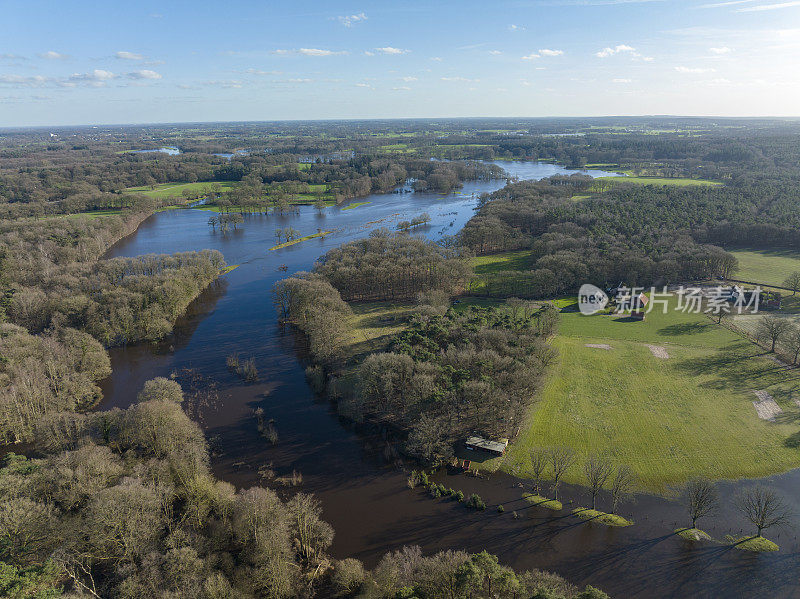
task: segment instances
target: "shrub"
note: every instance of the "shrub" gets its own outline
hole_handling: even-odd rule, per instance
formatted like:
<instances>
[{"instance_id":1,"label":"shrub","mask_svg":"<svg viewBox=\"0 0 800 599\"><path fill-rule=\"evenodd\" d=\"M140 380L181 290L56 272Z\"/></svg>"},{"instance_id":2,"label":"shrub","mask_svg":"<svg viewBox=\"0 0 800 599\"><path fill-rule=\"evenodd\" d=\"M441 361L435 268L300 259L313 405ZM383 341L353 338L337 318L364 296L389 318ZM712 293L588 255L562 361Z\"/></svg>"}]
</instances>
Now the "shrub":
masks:
<instances>
[{"instance_id":1,"label":"shrub","mask_svg":"<svg viewBox=\"0 0 800 599\"><path fill-rule=\"evenodd\" d=\"M254 358L250 358L243 363L238 370L239 375L247 382L253 382L257 381L259 377L257 367L256 367Z\"/></svg>"},{"instance_id":2,"label":"shrub","mask_svg":"<svg viewBox=\"0 0 800 599\"><path fill-rule=\"evenodd\" d=\"M476 509L481 511L486 509L486 505L480 496L474 493L470 495L467 504L468 506Z\"/></svg>"},{"instance_id":3,"label":"shrub","mask_svg":"<svg viewBox=\"0 0 800 599\"><path fill-rule=\"evenodd\" d=\"M421 470L420 475L420 480L421 484L427 488L429 485L429 479L427 473Z\"/></svg>"},{"instance_id":4,"label":"shrub","mask_svg":"<svg viewBox=\"0 0 800 599\"><path fill-rule=\"evenodd\" d=\"M407 480L407 484L410 489L413 489L421 483L421 478L420 474L413 469Z\"/></svg>"},{"instance_id":5,"label":"shrub","mask_svg":"<svg viewBox=\"0 0 800 599\"><path fill-rule=\"evenodd\" d=\"M441 495L441 493L438 485L435 484L431 484L429 489L430 493L433 498L439 498Z\"/></svg>"},{"instance_id":6,"label":"shrub","mask_svg":"<svg viewBox=\"0 0 800 599\"><path fill-rule=\"evenodd\" d=\"M464 498L464 494L463 491L459 490L455 493L455 497L458 502L463 502Z\"/></svg>"},{"instance_id":7,"label":"shrub","mask_svg":"<svg viewBox=\"0 0 800 599\"><path fill-rule=\"evenodd\" d=\"M317 394L322 394L325 389L325 374L322 366L318 365L306 367L305 374L308 382L312 390Z\"/></svg>"},{"instance_id":8,"label":"shrub","mask_svg":"<svg viewBox=\"0 0 800 599\"><path fill-rule=\"evenodd\" d=\"M337 562L336 561L331 578L331 584L336 596L346 596L351 595L358 591L365 579L366 575L363 565L358 559L348 558Z\"/></svg>"},{"instance_id":9,"label":"shrub","mask_svg":"<svg viewBox=\"0 0 800 599\"><path fill-rule=\"evenodd\" d=\"M498 513L504 513L504 506L502 505L498 505L497 509Z\"/></svg>"}]
</instances>

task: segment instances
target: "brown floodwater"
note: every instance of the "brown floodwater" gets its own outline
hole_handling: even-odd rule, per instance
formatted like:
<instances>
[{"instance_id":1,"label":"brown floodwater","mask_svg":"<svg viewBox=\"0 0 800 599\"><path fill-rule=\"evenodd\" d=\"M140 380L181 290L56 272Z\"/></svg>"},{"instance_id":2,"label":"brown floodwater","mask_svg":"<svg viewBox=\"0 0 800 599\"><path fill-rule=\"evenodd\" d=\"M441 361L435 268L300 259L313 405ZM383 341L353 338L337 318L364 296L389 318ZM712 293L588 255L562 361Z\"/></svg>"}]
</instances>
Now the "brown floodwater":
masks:
<instances>
[{"instance_id":1,"label":"brown floodwater","mask_svg":"<svg viewBox=\"0 0 800 599\"><path fill-rule=\"evenodd\" d=\"M266 483L259 472L269 468L279 477L302 473L302 485L293 488L266 482L287 496L297 490L314 493L322 503L325 518L337 531L331 553L336 557L354 556L373 566L388 551L414 543L427 552L448 548L494 552L507 564L519 569L541 568L557 572L578 585L593 584L618 597L798 597L799 547L795 529L784 530L768 535L781 545L780 553L756 556L722 544L692 547L670 533L687 522L680 502L642 494L619 510L637 524L622 530L585 522L569 515L570 507L587 504L586 493L579 487L563 486L564 509L561 513L528 506L521 498L520 480L499 473L487 480L443 473L438 478L448 487L479 493L489 506L485 512L474 511L447 499L430 499L423 491L407 489L404 468L391 454L392 439L387 433L367 427L357 428L338 417L330 403L314 396L304 378L301 341L291 329L279 326L269 291L275 282L295 272L312 268L316 259L331 248L427 211L432 218L430 225L417 233L433 239L456 233L472 215L479 194L500 188L505 181L469 181L461 191L448 195L408 193L377 195L356 201L370 203L350 210L332 206L320 213L308 206L288 215L249 215L240 230L224 235L207 227L209 212L197 209L160 212L142 223L138 231L112 247L107 256L130 256L211 248L220 250L228 263L241 265L201 294L167 340L157 345L142 345L111 349L113 375L102 384L105 397L100 409L130 406L146 379L175 373L195 398L189 410L205 429L214 453L212 466L216 475L240 487ZM754 482L719 483L725 501L719 513L703 522L703 528L717 538L749 531L729 501L736 490ZM529 180L564 172L564 168L545 163L497 162L513 175ZM277 228L291 226L304 235L323 229L334 233L271 252ZM256 360L260 381L246 384L226 368L226 357L233 353ZM797 497L800 475L796 470L767 481L781 491L800 515ZM259 434L253 411L258 407L273 421L280 440L273 446Z\"/></svg>"}]
</instances>

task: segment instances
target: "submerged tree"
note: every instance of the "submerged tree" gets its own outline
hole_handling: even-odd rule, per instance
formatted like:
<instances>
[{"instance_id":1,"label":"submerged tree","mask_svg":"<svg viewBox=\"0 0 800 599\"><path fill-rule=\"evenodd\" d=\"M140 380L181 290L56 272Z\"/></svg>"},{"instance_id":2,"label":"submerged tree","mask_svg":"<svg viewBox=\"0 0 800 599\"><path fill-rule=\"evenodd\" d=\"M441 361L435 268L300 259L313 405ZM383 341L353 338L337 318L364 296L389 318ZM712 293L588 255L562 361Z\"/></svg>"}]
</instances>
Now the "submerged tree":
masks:
<instances>
[{"instance_id":1,"label":"submerged tree","mask_svg":"<svg viewBox=\"0 0 800 599\"><path fill-rule=\"evenodd\" d=\"M555 499L558 499L558 489L561 479L566 471L574 464L577 458L575 452L571 448L563 447L555 447L550 450L550 459L554 477L552 487Z\"/></svg>"},{"instance_id":2,"label":"submerged tree","mask_svg":"<svg viewBox=\"0 0 800 599\"><path fill-rule=\"evenodd\" d=\"M549 462L550 457L548 449L542 448L535 448L530 451L531 466L530 468L533 479L533 488L536 495L540 494L542 478L545 470Z\"/></svg>"},{"instance_id":3,"label":"submerged tree","mask_svg":"<svg viewBox=\"0 0 800 599\"><path fill-rule=\"evenodd\" d=\"M596 501L598 493L606 483L613 471L613 465L607 456L597 454L592 456L587 459L584 465L584 473L586 477L591 497L591 505L592 509L596 509Z\"/></svg>"},{"instance_id":4,"label":"submerged tree","mask_svg":"<svg viewBox=\"0 0 800 599\"><path fill-rule=\"evenodd\" d=\"M718 508L719 502L718 492L714 483L705 478L696 478L688 482L684 490L685 503L691 522L691 528L696 528L697 520L712 513Z\"/></svg>"},{"instance_id":5,"label":"submerged tree","mask_svg":"<svg viewBox=\"0 0 800 599\"><path fill-rule=\"evenodd\" d=\"M632 470L626 465L619 465L611 484L612 508L612 512L616 512L619 505L629 497L634 486L635 479Z\"/></svg>"},{"instance_id":6,"label":"submerged tree","mask_svg":"<svg viewBox=\"0 0 800 599\"><path fill-rule=\"evenodd\" d=\"M758 486L746 490L736 497L735 504L744 517L757 528L757 536L761 537L763 531L776 526L784 526L790 523L792 515L790 508L780 496L773 490L765 487Z\"/></svg>"}]
</instances>

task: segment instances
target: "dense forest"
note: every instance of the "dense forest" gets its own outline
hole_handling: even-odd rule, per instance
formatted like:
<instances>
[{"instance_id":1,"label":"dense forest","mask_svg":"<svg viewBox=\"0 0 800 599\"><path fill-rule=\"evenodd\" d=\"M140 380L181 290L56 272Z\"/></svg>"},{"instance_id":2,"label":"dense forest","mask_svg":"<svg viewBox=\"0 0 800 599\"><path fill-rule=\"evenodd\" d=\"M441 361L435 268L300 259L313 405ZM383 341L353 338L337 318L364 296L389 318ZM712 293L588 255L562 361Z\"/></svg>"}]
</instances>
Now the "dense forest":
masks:
<instances>
[{"instance_id":1,"label":"dense forest","mask_svg":"<svg viewBox=\"0 0 800 599\"><path fill-rule=\"evenodd\" d=\"M605 286L623 281L630 285L649 286L730 276L736 270L736 259L711 241L731 246L750 242L763 227L763 221L753 214L752 205L735 199L736 194L724 188L702 188L618 186L597 196L577 201L562 192L554 194L552 188L562 190L563 186L544 181L513 184L485 199L476 216L461 231L461 242L478 255L516 249L531 249L530 271L511 271L494 276L487 289L502 294L530 297L547 297L576 290L585 281ZM724 232L732 221L744 228L749 222L755 230L735 239L726 239ZM784 218L778 219L788 234L791 229ZM780 240L767 237L767 247Z\"/></svg>"},{"instance_id":2,"label":"dense forest","mask_svg":"<svg viewBox=\"0 0 800 599\"><path fill-rule=\"evenodd\" d=\"M555 357L555 351L545 342L556 330L558 315L552 306L539 307L526 302L517 302L506 308L471 308L462 314L450 308L443 316L423 308L412 320L407 328L394 339L388 352L370 354L357 369L355 394L339 401L340 411L356 420L371 417L384 424L408 432L405 451L425 464L440 465L452 457L456 442L476 433L492 438L512 437L522 424L529 407L536 397L547 367Z\"/></svg>"},{"instance_id":3,"label":"dense forest","mask_svg":"<svg viewBox=\"0 0 800 599\"><path fill-rule=\"evenodd\" d=\"M438 289L452 292L465 284L469 276L468 262L457 250L444 247L404 233L392 233L384 229L372 231L368 238L351 242L329 251L316 265L315 271L327 279L340 293L345 300L389 300L414 298L417 293Z\"/></svg>"}]
</instances>

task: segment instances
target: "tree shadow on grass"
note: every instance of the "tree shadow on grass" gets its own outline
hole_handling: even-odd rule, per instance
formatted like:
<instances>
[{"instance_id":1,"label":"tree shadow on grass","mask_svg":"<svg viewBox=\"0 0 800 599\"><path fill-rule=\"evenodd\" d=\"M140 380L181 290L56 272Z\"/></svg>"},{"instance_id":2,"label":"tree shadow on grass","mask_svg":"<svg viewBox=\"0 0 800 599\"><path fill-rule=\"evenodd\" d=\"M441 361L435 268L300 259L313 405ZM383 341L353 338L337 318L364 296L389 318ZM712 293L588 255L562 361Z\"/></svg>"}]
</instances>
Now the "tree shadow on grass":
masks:
<instances>
[{"instance_id":1,"label":"tree shadow on grass","mask_svg":"<svg viewBox=\"0 0 800 599\"><path fill-rule=\"evenodd\" d=\"M754 354L748 342L735 342L708 356L698 356L675 363L674 368L691 377L710 376L715 377L698 385L702 388L750 390L763 389L777 383L784 383L800 380L800 372L791 373L781 365L763 361L764 354ZM786 390L775 391L787 400L794 396Z\"/></svg>"},{"instance_id":2,"label":"tree shadow on grass","mask_svg":"<svg viewBox=\"0 0 800 599\"><path fill-rule=\"evenodd\" d=\"M714 325L710 323L694 322L669 325L656 331L660 334L672 336L679 336L699 334L704 332L712 328Z\"/></svg>"}]
</instances>

